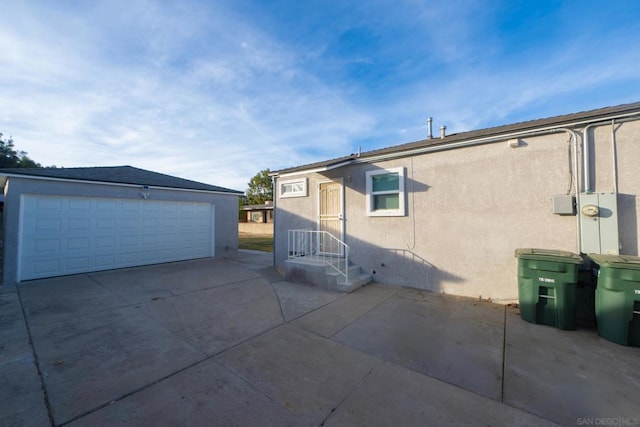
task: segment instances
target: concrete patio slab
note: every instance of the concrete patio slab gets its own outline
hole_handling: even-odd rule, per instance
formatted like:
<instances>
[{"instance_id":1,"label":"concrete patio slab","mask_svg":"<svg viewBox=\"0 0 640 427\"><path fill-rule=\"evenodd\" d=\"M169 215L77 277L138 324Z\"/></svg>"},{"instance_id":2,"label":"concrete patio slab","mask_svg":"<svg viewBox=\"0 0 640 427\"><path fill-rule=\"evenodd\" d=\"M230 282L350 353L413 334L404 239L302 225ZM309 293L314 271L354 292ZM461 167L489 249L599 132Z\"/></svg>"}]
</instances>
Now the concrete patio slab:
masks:
<instances>
[{"instance_id":1,"label":"concrete patio slab","mask_svg":"<svg viewBox=\"0 0 640 427\"><path fill-rule=\"evenodd\" d=\"M284 318L288 322L295 319L316 309L345 296L344 294L329 291L319 287L314 287L281 281L272 285L277 294Z\"/></svg>"},{"instance_id":2,"label":"concrete patio slab","mask_svg":"<svg viewBox=\"0 0 640 427\"><path fill-rule=\"evenodd\" d=\"M40 379L31 354L25 354L20 358L0 364L0 392L1 406L0 425L7 426L30 426L37 427L50 425L48 414L44 400L44 394L40 384Z\"/></svg>"},{"instance_id":3,"label":"concrete patio slab","mask_svg":"<svg viewBox=\"0 0 640 427\"><path fill-rule=\"evenodd\" d=\"M272 254L274 253L251 250L240 249L235 256L224 259L238 265L239 265L252 270L258 270L264 268L272 268L274 259Z\"/></svg>"},{"instance_id":4,"label":"concrete patio slab","mask_svg":"<svg viewBox=\"0 0 640 427\"><path fill-rule=\"evenodd\" d=\"M240 282L261 277L259 274L245 268L218 259L206 259L174 263L112 271L95 273L89 275L93 280L122 298L129 303L144 303L152 300L166 298L212 288L236 282Z\"/></svg>"},{"instance_id":5,"label":"concrete patio slab","mask_svg":"<svg viewBox=\"0 0 640 427\"><path fill-rule=\"evenodd\" d=\"M476 300L373 284L346 295L284 282L269 264L271 254L244 254L242 259L202 260L35 281L0 289L0 425L57 425L68 421L81 425L165 424L288 425L353 425L449 424L544 425L546 419L566 425L640 421L640 365L640 349L620 346L599 338L594 330L565 331L521 321L516 310Z\"/></svg>"},{"instance_id":6,"label":"concrete patio slab","mask_svg":"<svg viewBox=\"0 0 640 427\"><path fill-rule=\"evenodd\" d=\"M29 324L34 325L49 324L80 316L92 314L100 311L127 305L126 301L106 289L86 275L75 275L57 278L32 281L20 285L19 290L25 310Z\"/></svg>"},{"instance_id":7,"label":"concrete patio slab","mask_svg":"<svg viewBox=\"0 0 640 427\"><path fill-rule=\"evenodd\" d=\"M0 295L4 294L11 293L15 294L17 291L16 285L11 285L3 284L1 280L0 281Z\"/></svg>"},{"instance_id":8,"label":"concrete patio slab","mask_svg":"<svg viewBox=\"0 0 640 427\"><path fill-rule=\"evenodd\" d=\"M278 270L274 267L266 267L264 268L257 268L253 270L270 283L276 283L284 281L283 277Z\"/></svg>"},{"instance_id":9,"label":"concrete patio slab","mask_svg":"<svg viewBox=\"0 0 640 427\"><path fill-rule=\"evenodd\" d=\"M160 326L134 306L102 311L96 314L49 324L40 324L32 328L32 335L44 382L47 389L53 417L57 424L66 422L122 397L205 358L203 353Z\"/></svg>"},{"instance_id":10,"label":"concrete patio slab","mask_svg":"<svg viewBox=\"0 0 640 427\"><path fill-rule=\"evenodd\" d=\"M555 425L551 422L476 394L393 364L386 363L373 370L355 390L345 400L336 411L331 414L323 426L430 426L466 425L471 426L481 425L514 426L543 426Z\"/></svg>"},{"instance_id":11,"label":"concrete patio slab","mask_svg":"<svg viewBox=\"0 0 640 427\"><path fill-rule=\"evenodd\" d=\"M378 359L353 350L331 341L288 325L284 325L215 358L224 366L254 386L271 399L300 417L304 425L320 425L357 386L368 373L382 362Z\"/></svg>"},{"instance_id":12,"label":"concrete patio slab","mask_svg":"<svg viewBox=\"0 0 640 427\"><path fill-rule=\"evenodd\" d=\"M153 301L139 306L141 311L177 336L193 345L209 356L216 354L278 325L284 322L275 293L270 285L263 278L258 278L183 295L168 299Z\"/></svg>"},{"instance_id":13,"label":"concrete patio slab","mask_svg":"<svg viewBox=\"0 0 640 427\"><path fill-rule=\"evenodd\" d=\"M631 425L640 424L640 349L618 345L598 337L594 330L565 331L552 327L527 323L522 320L517 309L508 309L506 322L505 403L547 417L565 425L575 425L587 420L636 420Z\"/></svg>"},{"instance_id":14,"label":"concrete patio slab","mask_svg":"<svg viewBox=\"0 0 640 427\"><path fill-rule=\"evenodd\" d=\"M469 298L448 296L417 290L402 289L335 335L333 339L350 347L475 392L499 401L502 396L502 374L504 311L503 307Z\"/></svg>"},{"instance_id":15,"label":"concrete patio slab","mask_svg":"<svg viewBox=\"0 0 640 427\"><path fill-rule=\"evenodd\" d=\"M371 284L359 289L355 292L338 299L333 303L323 307L295 320L292 324L325 337L330 337L332 336L356 320L399 290L400 288L375 284Z\"/></svg>"},{"instance_id":16,"label":"concrete patio slab","mask_svg":"<svg viewBox=\"0 0 640 427\"><path fill-rule=\"evenodd\" d=\"M0 385L0 414L0 424L10 426L41 426L50 424L40 379L33 355L33 351L29 343L29 338L18 296L15 292L5 292L0 294Z\"/></svg>"},{"instance_id":17,"label":"concrete patio slab","mask_svg":"<svg viewBox=\"0 0 640 427\"><path fill-rule=\"evenodd\" d=\"M228 426L302 426L301 420L292 413L265 396L249 384L223 367L212 358L155 384L150 387L103 408L69 425L72 426L104 426L127 425L156 427L157 426L209 426L213 425Z\"/></svg>"},{"instance_id":18,"label":"concrete patio slab","mask_svg":"<svg viewBox=\"0 0 640 427\"><path fill-rule=\"evenodd\" d=\"M3 357L0 361L13 360L21 357L26 353L32 354L32 350L29 344L29 339L18 295L15 293L0 294L0 351Z\"/></svg>"}]
</instances>

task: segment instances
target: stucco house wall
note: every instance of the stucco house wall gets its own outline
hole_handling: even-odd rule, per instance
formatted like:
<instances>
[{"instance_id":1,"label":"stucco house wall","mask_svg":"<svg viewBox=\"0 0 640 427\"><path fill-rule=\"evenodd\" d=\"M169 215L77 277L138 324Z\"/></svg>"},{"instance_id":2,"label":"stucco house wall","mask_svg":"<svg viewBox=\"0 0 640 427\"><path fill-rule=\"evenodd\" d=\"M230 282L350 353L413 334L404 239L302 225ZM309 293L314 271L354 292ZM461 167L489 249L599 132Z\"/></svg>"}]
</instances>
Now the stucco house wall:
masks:
<instances>
[{"instance_id":1,"label":"stucco house wall","mask_svg":"<svg viewBox=\"0 0 640 427\"><path fill-rule=\"evenodd\" d=\"M582 159L575 170L569 132L562 132L523 137L517 147L511 147L508 138L487 144L445 150L382 161L359 161L322 172L311 173L295 172L295 178L308 177L308 197L278 198L276 202L275 247L275 264L282 267L287 257L287 230L298 228L317 229L318 201L318 182L342 179L344 183L344 240L350 247L350 258L379 282L473 297L490 298L495 301L517 300L517 261L514 255L515 248L534 247L579 252L577 215L554 215L551 202L554 195L575 194L576 179L584 185ZM640 121L628 121L614 125L617 157L620 254L637 255L639 235L637 226L638 210L636 196L640 191ZM373 217L366 214L366 171L405 167L405 217ZM614 168L611 125L601 125L587 130L589 134L591 192L614 192ZM579 148L582 141L581 132L576 132ZM277 179L291 179L286 175Z\"/></svg>"}]
</instances>

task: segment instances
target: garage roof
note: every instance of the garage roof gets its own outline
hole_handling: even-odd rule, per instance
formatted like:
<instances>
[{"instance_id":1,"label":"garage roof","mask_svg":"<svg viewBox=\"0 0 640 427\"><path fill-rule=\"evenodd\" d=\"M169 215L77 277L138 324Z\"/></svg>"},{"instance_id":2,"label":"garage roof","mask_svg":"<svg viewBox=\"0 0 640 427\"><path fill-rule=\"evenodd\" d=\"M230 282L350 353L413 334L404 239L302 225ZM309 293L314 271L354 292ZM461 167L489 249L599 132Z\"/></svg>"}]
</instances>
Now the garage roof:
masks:
<instances>
[{"instance_id":1,"label":"garage roof","mask_svg":"<svg viewBox=\"0 0 640 427\"><path fill-rule=\"evenodd\" d=\"M71 168L14 168L0 169L0 185L4 182L8 176L19 176L81 181L134 185L215 192L220 192L241 195L243 192L189 180L129 166L116 166L114 167L93 167Z\"/></svg>"}]
</instances>

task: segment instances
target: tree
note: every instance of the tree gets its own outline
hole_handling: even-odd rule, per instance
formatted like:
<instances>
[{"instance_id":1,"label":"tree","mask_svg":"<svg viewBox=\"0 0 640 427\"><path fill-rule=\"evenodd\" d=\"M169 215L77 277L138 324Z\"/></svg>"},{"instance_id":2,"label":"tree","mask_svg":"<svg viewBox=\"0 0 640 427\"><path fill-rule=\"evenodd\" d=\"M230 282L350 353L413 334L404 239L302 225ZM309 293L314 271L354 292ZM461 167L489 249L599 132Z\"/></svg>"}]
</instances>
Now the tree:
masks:
<instances>
[{"instance_id":1,"label":"tree","mask_svg":"<svg viewBox=\"0 0 640 427\"><path fill-rule=\"evenodd\" d=\"M13 140L11 137L4 139L2 133L0 133L0 168L33 168L42 167L41 165L28 157L26 152L22 151L16 151Z\"/></svg>"},{"instance_id":2,"label":"tree","mask_svg":"<svg viewBox=\"0 0 640 427\"><path fill-rule=\"evenodd\" d=\"M246 205L254 205L263 204L267 201L273 201L273 186L271 177L269 176L270 170L268 169L264 169L251 178L248 184L248 188L246 192Z\"/></svg>"},{"instance_id":3,"label":"tree","mask_svg":"<svg viewBox=\"0 0 640 427\"><path fill-rule=\"evenodd\" d=\"M0 133L0 168L7 168L16 167L19 160L18 154L15 150L12 138L4 140L2 133Z\"/></svg>"}]
</instances>

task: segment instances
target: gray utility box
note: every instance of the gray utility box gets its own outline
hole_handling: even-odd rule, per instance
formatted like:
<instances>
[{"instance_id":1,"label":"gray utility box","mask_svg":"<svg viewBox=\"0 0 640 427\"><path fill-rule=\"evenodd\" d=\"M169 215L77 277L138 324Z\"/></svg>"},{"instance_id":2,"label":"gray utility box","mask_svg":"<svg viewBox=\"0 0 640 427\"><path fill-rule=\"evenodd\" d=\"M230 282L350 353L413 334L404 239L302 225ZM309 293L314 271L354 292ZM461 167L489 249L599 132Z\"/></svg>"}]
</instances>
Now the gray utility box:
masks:
<instances>
[{"instance_id":1,"label":"gray utility box","mask_svg":"<svg viewBox=\"0 0 640 427\"><path fill-rule=\"evenodd\" d=\"M578 195L578 212L581 236L581 253L608 254L619 254L618 216L617 201L617 193L583 193Z\"/></svg>"},{"instance_id":2,"label":"gray utility box","mask_svg":"<svg viewBox=\"0 0 640 427\"><path fill-rule=\"evenodd\" d=\"M576 213L575 207L576 203L575 196L571 195L555 195L552 200L553 204L553 213L560 215L575 215Z\"/></svg>"}]
</instances>

